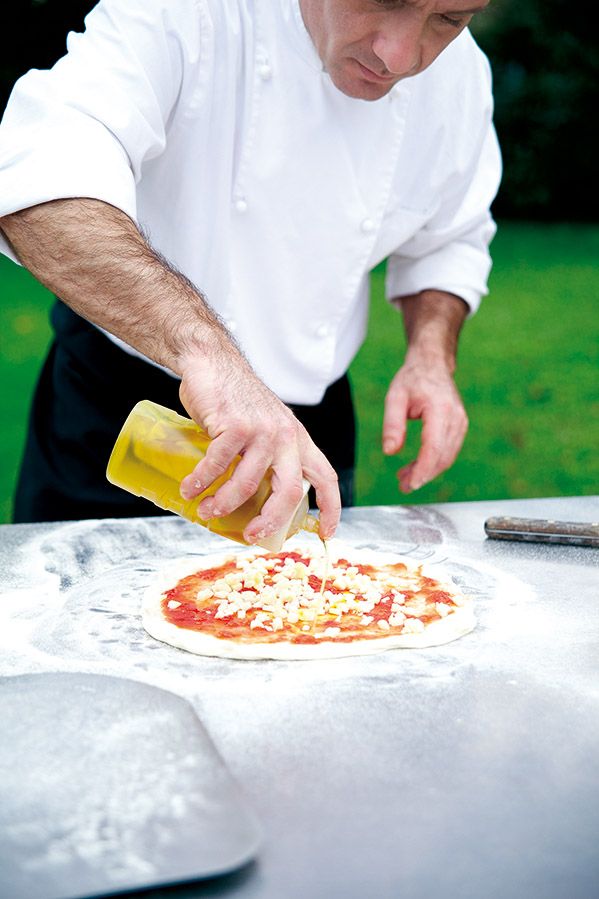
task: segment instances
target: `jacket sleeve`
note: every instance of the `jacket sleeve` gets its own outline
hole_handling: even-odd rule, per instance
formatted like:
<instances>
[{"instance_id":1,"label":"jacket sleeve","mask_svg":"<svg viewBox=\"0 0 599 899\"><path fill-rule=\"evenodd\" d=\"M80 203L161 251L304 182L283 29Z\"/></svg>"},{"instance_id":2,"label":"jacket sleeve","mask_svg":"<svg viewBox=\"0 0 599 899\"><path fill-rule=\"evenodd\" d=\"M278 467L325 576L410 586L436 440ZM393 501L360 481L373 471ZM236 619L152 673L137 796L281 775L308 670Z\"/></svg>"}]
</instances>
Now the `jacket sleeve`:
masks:
<instances>
[{"instance_id":1,"label":"jacket sleeve","mask_svg":"<svg viewBox=\"0 0 599 899\"><path fill-rule=\"evenodd\" d=\"M496 230L490 211L501 177L501 156L492 120L492 104L489 66L484 59L487 90L482 91L483 103L474 122L462 123L462 146L466 135L470 150L465 163L463 153L459 164L450 169L437 204L426 224L388 259L386 293L389 300L402 296L414 294L426 289L437 289L457 295L467 302L471 313L475 312L487 290L487 280L492 266L488 248Z\"/></svg>"},{"instance_id":2,"label":"jacket sleeve","mask_svg":"<svg viewBox=\"0 0 599 899\"><path fill-rule=\"evenodd\" d=\"M0 127L0 216L55 199L81 197L98 199L115 206L136 220L136 186L145 162L164 150L169 117L182 87L186 54L200 23L193 0L103 0L87 15L85 32L68 34L66 55L47 71L32 70L16 82ZM0 233L0 250L15 259L8 244Z\"/></svg>"}]
</instances>

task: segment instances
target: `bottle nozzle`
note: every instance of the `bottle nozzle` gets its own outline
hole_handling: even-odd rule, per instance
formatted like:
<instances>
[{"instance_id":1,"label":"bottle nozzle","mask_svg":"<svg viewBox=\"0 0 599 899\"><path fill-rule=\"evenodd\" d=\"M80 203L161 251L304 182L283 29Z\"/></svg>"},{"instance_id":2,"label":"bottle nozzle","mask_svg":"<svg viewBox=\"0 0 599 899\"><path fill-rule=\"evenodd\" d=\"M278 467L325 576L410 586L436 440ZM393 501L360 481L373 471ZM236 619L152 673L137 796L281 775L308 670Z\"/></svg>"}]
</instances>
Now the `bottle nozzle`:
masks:
<instances>
[{"instance_id":1,"label":"bottle nozzle","mask_svg":"<svg viewBox=\"0 0 599 899\"><path fill-rule=\"evenodd\" d=\"M303 526L303 530L320 535L320 523L319 518L311 514L307 514L304 520Z\"/></svg>"}]
</instances>

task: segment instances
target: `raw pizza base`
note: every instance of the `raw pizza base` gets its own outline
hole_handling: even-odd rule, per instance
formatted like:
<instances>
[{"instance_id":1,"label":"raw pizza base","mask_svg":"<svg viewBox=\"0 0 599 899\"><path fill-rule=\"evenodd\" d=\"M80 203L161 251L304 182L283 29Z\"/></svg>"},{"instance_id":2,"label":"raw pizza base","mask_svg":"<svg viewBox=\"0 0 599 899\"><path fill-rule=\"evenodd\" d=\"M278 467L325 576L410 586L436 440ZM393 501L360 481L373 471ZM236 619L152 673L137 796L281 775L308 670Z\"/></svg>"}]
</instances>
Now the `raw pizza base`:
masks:
<instances>
[{"instance_id":1,"label":"raw pizza base","mask_svg":"<svg viewBox=\"0 0 599 899\"><path fill-rule=\"evenodd\" d=\"M179 580L202 569L217 567L234 557L250 553L246 550L177 560L161 571L145 592L142 608L142 621L144 629L154 638L171 646L199 655L235 659L313 660L375 654L391 649L426 648L441 645L460 638L473 630L476 623L471 600L463 596L447 574L437 570L427 570L425 566L408 566L420 570L422 575L433 578L452 595L460 595L463 604L448 616L432 622L421 633L399 634L343 643L320 637L318 644L296 644L289 641L271 642L252 641L248 643L222 639L199 631L179 627L166 620L162 613L162 600L165 592L173 588ZM331 563L341 558L349 559L351 563L379 566L405 561L398 555L367 550L359 550L335 540L329 543ZM313 555L321 553L320 544L296 543L285 547L286 551L306 552ZM253 556L257 550L250 550Z\"/></svg>"}]
</instances>

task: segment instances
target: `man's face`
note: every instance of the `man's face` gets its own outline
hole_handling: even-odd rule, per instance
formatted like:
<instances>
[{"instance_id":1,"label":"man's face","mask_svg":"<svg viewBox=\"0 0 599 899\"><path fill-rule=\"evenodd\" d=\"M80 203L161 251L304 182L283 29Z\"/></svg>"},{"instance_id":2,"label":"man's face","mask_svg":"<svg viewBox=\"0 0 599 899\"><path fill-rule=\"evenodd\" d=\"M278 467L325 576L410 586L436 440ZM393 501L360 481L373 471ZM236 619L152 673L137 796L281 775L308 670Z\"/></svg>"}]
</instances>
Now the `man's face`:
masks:
<instances>
[{"instance_id":1,"label":"man's face","mask_svg":"<svg viewBox=\"0 0 599 899\"><path fill-rule=\"evenodd\" d=\"M326 70L337 88L348 96L365 100L381 99L399 80L415 75L427 68L470 22L474 14L488 5L489 0L299 0L305 24Z\"/></svg>"}]
</instances>

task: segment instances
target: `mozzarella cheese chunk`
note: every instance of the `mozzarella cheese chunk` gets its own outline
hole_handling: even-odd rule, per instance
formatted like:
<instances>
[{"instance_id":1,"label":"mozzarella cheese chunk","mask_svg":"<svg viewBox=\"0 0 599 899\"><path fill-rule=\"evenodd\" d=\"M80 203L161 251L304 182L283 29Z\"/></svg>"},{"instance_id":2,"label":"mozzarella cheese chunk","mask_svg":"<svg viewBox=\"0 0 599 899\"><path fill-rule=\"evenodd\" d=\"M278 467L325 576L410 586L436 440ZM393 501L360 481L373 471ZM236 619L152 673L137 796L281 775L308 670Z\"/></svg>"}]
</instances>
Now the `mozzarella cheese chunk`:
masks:
<instances>
[{"instance_id":1,"label":"mozzarella cheese chunk","mask_svg":"<svg viewBox=\"0 0 599 899\"><path fill-rule=\"evenodd\" d=\"M291 557L268 559L258 553L236 557L236 570L216 579L213 585L202 587L197 594L198 601L216 600L215 619L234 617L245 619L252 610L250 628L277 632L287 625L299 625L303 631L310 631L319 617L325 615L339 624L349 615L353 626L367 627L376 619L371 613L382 602L391 606L383 618L378 609L375 626L383 633L397 627L404 633L418 633L425 629L421 616L427 613L426 597L417 594L422 584L419 574L407 570L401 577L382 570L371 575L354 566L332 568L323 584L326 569L323 558L311 559L308 564ZM447 602L432 602L432 607L439 617L445 618L453 609ZM341 627L328 625L320 636L332 638L341 634ZM170 600L169 608L175 609L181 604ZM320 580L316 589L310 584ZM412 591L408 597L405 591Z\"/></svg>"}]
</instances>

